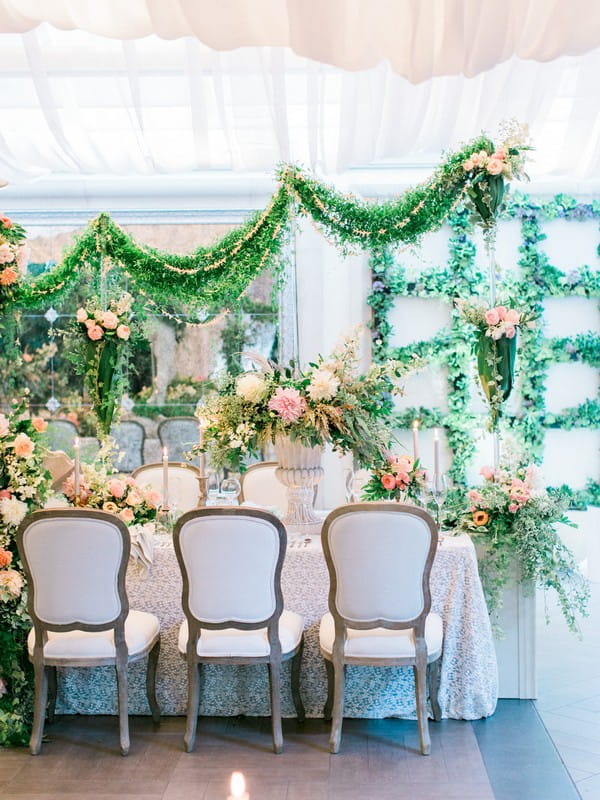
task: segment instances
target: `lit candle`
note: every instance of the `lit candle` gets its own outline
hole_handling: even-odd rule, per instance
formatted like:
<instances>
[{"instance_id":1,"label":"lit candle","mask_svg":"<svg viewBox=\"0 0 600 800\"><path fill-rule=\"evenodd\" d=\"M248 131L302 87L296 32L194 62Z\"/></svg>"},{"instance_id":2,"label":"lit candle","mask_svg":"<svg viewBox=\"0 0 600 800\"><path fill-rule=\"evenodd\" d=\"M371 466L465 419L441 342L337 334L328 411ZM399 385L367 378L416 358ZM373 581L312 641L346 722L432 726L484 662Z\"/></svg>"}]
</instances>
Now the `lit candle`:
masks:
<instances>
[{"instance_id":1,"label":"lit candle","mask_svg":"<svg viewBox=\"0 0 600 800\"><path fill-rule=\"evenodd\" d=\"M198 429L199 435L199 446L201 449L204 445L204 433L205 425L204 420L200 417ZM205 477L205 456L204 452L199 452L199 469L201 477Z\"/></svg>"},{"instance_id":2,"label":"lit candle","mask_svg":"<svg viewBox=\"0 0 600 800\"><path fill-rule=\"evenodd\" d=\"M163 508L168 510L169 506L168 485L168 454L167 447L163 447L163 452L162 460L163 466Z\"/></svg>"},{"instance_id":3,"label":"lit candle","mask_svg":"<svg viewBox=\"0 0 600 800\"><path fill-rule=\"evenodd\" d=\"M434 430L434 485L437 490L439 484L440 466L440 446L439 431L436 427Z\"/></svg>"},{"instance_id":4,"label":"lit candle","mask_svg":"<svg viewBox=\"0 0 600 800\"><path fill-rule=\"evenodd\" d=\"M80 444L79 437L75 437L73 446L74 448L74 496L75 504L78 505L80 496Z\"/></svg>"},{"instance_id":5,"label":"lit candle","mask_svg":"<svg viewBox=\"0 0 600 800\"><path fill-rule=\"evenodd\" d=\"M230 794L227 800L249 800L249 793L246 791L244 775L240 772L233 772L231 777Z\"/></svg>"},{"instance_id":6,"label":"lit candle","mask_svg":"<svg viewBox=\"0 0 600 800\"><path fill-rule=\"evenodd\" d=\"M418 432L419 424L418 420L414 420L412 424L413 446L413 453L414 459L416 462L419 458L419 439Z\"/></svg>"}]
</instances>

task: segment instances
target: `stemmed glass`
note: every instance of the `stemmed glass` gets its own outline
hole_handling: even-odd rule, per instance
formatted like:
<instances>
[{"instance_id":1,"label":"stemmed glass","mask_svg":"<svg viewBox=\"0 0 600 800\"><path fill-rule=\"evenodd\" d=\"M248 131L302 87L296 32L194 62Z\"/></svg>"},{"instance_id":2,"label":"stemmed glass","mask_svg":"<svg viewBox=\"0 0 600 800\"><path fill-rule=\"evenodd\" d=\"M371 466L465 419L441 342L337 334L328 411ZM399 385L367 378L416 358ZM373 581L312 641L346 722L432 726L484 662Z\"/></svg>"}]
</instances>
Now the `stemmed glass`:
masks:
<instances>
[{"instance_id":1,"label":"stemmed glass","mask_svg":"<svg viewBox=\"0 0 600 800\"><path fill-rule=\"evenodd\" d=\"M434 506L436 522L439 530L441 530L442 512L450 486L450 482L446 475L442 474L428 480L424 488L422 497L425 507Z\"/></svg>"},{"instance_id":2,"label":"stemmed glass","mask_svg":"<svg viewBox=\"0 0 600 800\"><path fill-rule=\"evenodd\" d=\"M241 492L241 486L239 481L236 477L229 476L222 481L220 489L223 497L225 505L238 505L238 498Z\"/></svg>"},{"instance_id":3,"label":"stemmed glass","mask_svg":"<svg viewBox=\"0 0 600 800\"><path fill-rule=\"evenodd\" d=\"M219 485L219 475L213 470L209 470L207 473L207 505L218 505Z\"/></svg>"}]
</instances>

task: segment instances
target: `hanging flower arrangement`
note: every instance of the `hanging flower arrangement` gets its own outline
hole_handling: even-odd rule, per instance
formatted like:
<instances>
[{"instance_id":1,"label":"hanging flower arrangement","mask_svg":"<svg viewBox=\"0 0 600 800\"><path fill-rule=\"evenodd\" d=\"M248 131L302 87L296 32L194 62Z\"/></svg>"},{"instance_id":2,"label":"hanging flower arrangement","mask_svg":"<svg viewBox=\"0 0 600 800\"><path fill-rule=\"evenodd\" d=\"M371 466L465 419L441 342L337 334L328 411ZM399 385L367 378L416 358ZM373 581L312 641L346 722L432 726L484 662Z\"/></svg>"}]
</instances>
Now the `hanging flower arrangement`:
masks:
<instances>
[{"instance_id":1,"label":"hanging flower arrangement","mask_svg":"<svg viewBox=\"0 0 600 800\"><path fill-rule=\"evenodd\" d=\"M0 307L13 298L15 288L24 278L27 266L27 254L25 242L25 231L23 227L13 222L9 217L0 215Z\"/></svg>"},{"instance_id":2,"label":"hanging flower arrangement","mask_svg":"<svg viewBox=\"0 0 600 800\"><path fill-rule=\"evenodd\" d=\"M464 319L476 328L476 339L474 347L477 359L477 369L481 387L490 409L490 429L495 430L501 415L503 404L510 396L514 383L518 330L520 326L533 324L536 317L531 311L519 311L503 304L491 308L481 303L477 304L459 300L456 303Z\"/></svg>"},{"instance_id":3,"label":"hanging flower arrangement","mask_svg":"<svg viewBox=\"0 0 600 800\"><path fill-rule=\"evenodd\" d=\"M109 435L113 419L120 406L120 401L125 389L125 376L131 353L132 331L131 310L133 299L129 294L124 294L120 299L110 301L106 309L100 308L92 301L77 310L76 319L71 338L70 358L76 368L84 377L85 388L90 398L97 421L99 437L103 440Z\"/></svg>"}]
</instances>

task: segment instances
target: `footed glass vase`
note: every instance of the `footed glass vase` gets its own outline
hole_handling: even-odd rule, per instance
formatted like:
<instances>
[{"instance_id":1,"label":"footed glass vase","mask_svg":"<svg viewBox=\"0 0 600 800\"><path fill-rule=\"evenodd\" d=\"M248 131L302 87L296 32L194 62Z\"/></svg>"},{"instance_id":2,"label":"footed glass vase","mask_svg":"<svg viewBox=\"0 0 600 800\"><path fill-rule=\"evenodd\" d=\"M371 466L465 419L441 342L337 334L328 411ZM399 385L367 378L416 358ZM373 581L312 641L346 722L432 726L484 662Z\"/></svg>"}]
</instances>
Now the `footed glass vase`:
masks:
<instances>
[{"instance_id":1,"label":"footed glass vase","mask_svg":"<svg viewBox=\"0 0 600 800\"><path fill-rule=\"evenodd\" d=\"M324 474L324 470L321 466L322 446L308 447L297 441L293 441L289 436L277 436L275 440L275 451L279 467L275 471L277 479L287 488L287 511L282 520L285 525L293 526L312 525L322 522L320 518L315 514L314 505L315 486L320 482Z\"/></svg>"}]
</instances>

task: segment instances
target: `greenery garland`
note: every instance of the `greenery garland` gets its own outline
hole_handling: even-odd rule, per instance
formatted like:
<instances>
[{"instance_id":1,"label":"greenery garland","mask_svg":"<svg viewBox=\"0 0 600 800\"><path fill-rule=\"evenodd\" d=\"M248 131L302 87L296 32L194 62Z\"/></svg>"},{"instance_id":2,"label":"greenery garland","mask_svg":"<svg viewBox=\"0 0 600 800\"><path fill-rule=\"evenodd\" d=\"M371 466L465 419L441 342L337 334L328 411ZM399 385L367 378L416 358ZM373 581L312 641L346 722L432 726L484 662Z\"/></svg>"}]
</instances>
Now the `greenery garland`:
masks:
<instances>
[{"instance_id":1,"label":"greenery garland","mask_svg":"<svg viewBox=\"0 0 600 800\"><path fill-rule=\"evenodd\" d=\"M444 427L453 457L451 475L455 482L465 484L466 467L474 452L474 432L484 426L483 420L469 411L472 363L471 335L453 309L449 327L428 340L397 348L389 345L393 330L388 317L397 297L443 297L452 305L455 299L486 294L486 279L474 263L473 222L466 209L457 209L450 217L449 259L446 265L428 269L413 280L406 268L395 260L389 250L375 252L371 258L372 289L368 302L373 308L373 356L377 361L391 357L405 360L413 352L426 364L444 364L448 369L448 413L438 409L414 408L397 414L395 420L398 428L409 428L413 419L419 419L422 427ZM589 400L575 408L551 415L545 407L545 384L550 363L578 361L597 367L600 362L600 335L590 332L554 339L545 339L541 327L522 329L519 362L522 408L517 416L506 414L504 425L517 434L525 452L538 463L541 459L546 428L600 428L600 405L598 400ZM506 282L506 291L533 310L541 313L545 297L600 296L600 274L586 265L566 274L552 265L539 245L545 238L540 221L561 218L576 221L600 218L600 203L581 204L563 193L546 202L518 193L508 195L502 218L521 220L520 275ZM570 491L573 507L581 507L587 503L598 504L600 484L591 479L586 490Z\"/></svg>"}]
</instances>

